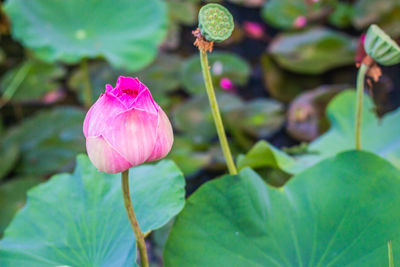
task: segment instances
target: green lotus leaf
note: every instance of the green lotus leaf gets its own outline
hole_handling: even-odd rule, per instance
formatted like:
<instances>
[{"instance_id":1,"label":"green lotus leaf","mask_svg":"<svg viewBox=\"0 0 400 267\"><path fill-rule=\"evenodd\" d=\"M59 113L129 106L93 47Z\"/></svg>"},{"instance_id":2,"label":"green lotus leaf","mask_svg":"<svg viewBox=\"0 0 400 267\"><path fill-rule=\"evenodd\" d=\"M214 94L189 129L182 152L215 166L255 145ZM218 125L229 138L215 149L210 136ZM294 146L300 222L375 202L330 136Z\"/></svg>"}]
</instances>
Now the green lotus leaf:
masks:
<instances>
[{"instance_id":1,"label":"green lotus leaf","mask_svg":"<svg viewBox=\"0 0 400 267\"><path fill-rule=\"evenodd\" d=\"M356 95L354 90L347 90L336 96L329 104L327 110L327 115L332 127L324 134L310 143L305 150L303 154L291 156L279 150L265 141L260 141L245 155L240 156L238 160L238 167L243 168L248 166L256 169L266 167L279 169L292 174L296 174L326 158L333 156L341 152L355 148L354 132L355 108L355 103ZM374 112L374 107L370 98L364 95L364 110L362 120L362 146L363 150L369 151L377 154L391 162L396 167L400 168L400 138L398 134L400 130L400 109L386 115L380 120Z\"/></svg>"},{"instance_id":2,"label":"green lotus leaf","mask_svg":"<svg viewBox=\"0 0 400 267\"><path fill-rule=\"evenodd\" d=\"M197 5L199 1L189 1L171 0L167 0L166 3L167 3L169 19L170 23L175 25L180 24L191 26L195 24L197 19L197 14L198 10Z\"/></svg>"},{"instance_id":3,"label":"green lotus leaf","mask_svg":"<svg viewBox=\"0 0 400 267\"><path fill-rule=\"evenodd\" d=\"M327 266L335 267L350 266L388 266L388 241L392 242L394 262L398 262L400 250L400 220L394 218L400 217L400 171L385 160L369 152L349 151L326 160L293 177L282 189L268 186L256 173L249 169L242 170L238 175L224 177L206 183L188 199L184 209L176 218L164 251L164 263L166 267L177 266Z\"/></svg>"},{"instance_id":4,"label":"green lotus leaf","mask_svg":"<svg viewBox=\"0 0 400 267\"><path fill-rule=\"evenodd\" d=\"M237 165L239 169L250 167L257 170L258 169L267 167L275 169L283 170L288 173L297 173L303 170L304 166L299 166L294 158L270 144L266 141L263 140L256 143L246 155L239 155L237 161Z\"/></svg>"},{"instance_id":5,"label":"green lotus leaf","mask_svg":"<svg viewBox=\"0 0 400 267\"><path fill-rule=\"evenodd\" d=\"M367 27L371 24L376 23L388 14L392 10L393 10L398 3L398 0L375 1L377 0L360 0L355 3L354 8L353 23L356 28L361 29Z\"/></svg>"},{"instance_id":6,"label":"green lotus leaf","mask_svg":"<svg viewBox=\"0 0 400 267\"><path fill-rule=\"evenodd\" d=\"M400 15L400 3L399 3L391 9L390 8L390 12L386 14L380 19L378 24L381 29L383 30L389 35L397 40L400 35L400 22L398 19Z\"/></svg>"},{"instance_id":7,"label":"green lotus leaf","mask_svg":"<svg viewBox=\"0 0 400 267\"><path fill-rule=\"evenodd\" d=\"M174 136L174 143L173 148L169 154L168 158L173 160L181 169L185 176L189 176L195 173L195 172L211 163L212 156L209 151L203 151L200 149L196 149L196 147L192 141L189 137L184 137Z\"/></svg>"},{"instance_id":8,"label":"green lotus leaf","mask_svg":"<svg viewBox=\"0 0 400 267\"><path fill-rule=\"evenodd\" d=\"M153 97L156 102L163 108L167 107L172 102L171 97L168 97L168 93L178 89L181 84L180 77L180 72L182 63L182 59L178 56L171 54L161 53L152 64L140 71L135 73L133 76L137 76L150 90Z\"/></svg>"},{"instance_id":9,"label":"green lotus leaf","mask_svg":"<svg viewBox=\"0 0 400 267\"><path fill-rule=\"evenodd\" d=\"M15 171L20 175L40 175L51 174L61 170L70 170L73 166L74 160L77 154L85 151L85 140L82 132L82 128L85 112L80 109L72 107L59 107L52 110L42 111L30 118L28 118L21 124L11 129L5 136L3 140L4 144L17 144L20 151L20 158L16 165ZM1 154L0 157L3 158L6 156Z\"/></svg>"},{"instance_id":10,"label":"green lotus leaf","mask_svg":"<svg viewBox=\"0 0 400 267\"><path fill-rule=\"evenodd\" d=\"M265 3L262 10L262 16L265 21L270 24L276 27L284 29L288 29L293 28L294 22L298 16L305 16L307 13L307 6L306 2L302 1L292 0L270 0Z\"/></svg>"},{"instance_id":11,"label":"green lotus leaf","mask_svg":"<svg viewBox=\"0 0 400 267\"><path fill-rule=\"evenodd\" d=\"M77 167L73 174L59 174L54 176L47 182L34 188L28 192L28 199L25 208L18 213L6 230L3 238L0 242L0 266L4 267L19 266L40 267L53 266L122 266L133 266L136 259L136 242L123 204L120 174L106 174L97 171L86 155L80 155L77 161ZM147 232L159 228L165 224L183 208L185 192L184 187L185 181L178 167L172 161L163 161L153 165L145 165L131 169L130 176L130 189L132 196L134 208L142 231Z\"/></svg>"},{"instance_id":12,"label":"green lotus leaf","mask_svg":"<svg viewBox=\"0 0 400 267\"><path fill-rule=\"evenodd\" d=\"M5 10L10 18L12 26L12 36L34 51L39 58L48 62L61 61L68 63L76 63L85 58L105 57L113 66L135 71L143 67L153 60L157 52L157 47L166 34L166 6L161 0L99 0L72 0L64 1L42 0L31 1L17 0L8 0L5 6Z\"/></svg>"},{"instance_id":13,"label":"green lotus leaf","mask_svg":"<svg viewBox=\"0 0 400 267\"><path fill-rule=\"evenodd\" d=\"M261 65L263 72L263 80L266 88L268 92L273 98L283 102L287 103L291 102L294 98L302 92L318 86L322 83L321 76L317 75L307 75L290 72L283 69L278 66L272 59L271 55L264 53L261 58Z\"/></svg>"},{"instance_id":14,"label":"green lotus leaf","mask_svg":"<svg viewBox=\"0 0 400 267\"><path fill-rule=\"evenodd\" d=\"M25 205L26 197L26 193L29 189L43 181L42 179L28 176L23 176L21 177L12 177L12 179L0 185L0 237L2 236L3 232L14 216L18 210L19 210Z\"/></svg>"},{"instance_id":15,"label":"green lotus leaf","mask_svg":"<svg viewBox=\"0 0 400 267\"><path fill-rule=\"evenodd\" d=\"M398 38L400 35L400 24L398 19L400 12L400 2L397 0L387 0L383 1L369 0L358 0L353 6L353 12L352 21L355 28L359 30L363 30L372 24L376 24L388 34L394 38Z\"/></svg>"},{"instance_id":16,"label":"green lotus leaf","mask_svg":"<svg viewBox=\"0 0 400 267\"><path fill-rule=\"evenodd\" d=\"M342 28L348 27L351 25L353 14L353 7L352 3L340 2L335 3L333 14L329 15L329 22L333 25L337 27Z\"/></svg>"},{"instance_id":17,"label":"green lotus leaf","mask_svg":"<svg viewBox=\"0 0 400 267\"><path fill-rule=\"evenodd\" d=\"M19 145L15 142L0 142L0 154L2 158L0 162L0 180L4 178L8 173L10 173L15 166L17 162L20 155Z\"/></svg>"},{"instance_id":18,"label":"green lotus leaf","mask_svg":"<svg viewBox=\"0 0 400 267\"><path fill-rule=\"evenodd\" d=\"M4 133L5 127L3 120L3 117L0 113L0 135L1 137Z\"/></svg>"},{"instance_id":19,"label":"green lotus leaf","mask_svg":"<svg viewBox=\"0 0 400 267\"><path fill-rule=\"evenodd\" d=\"M153 94L153 92L157 92L156 94L162 95L162 93L166 93L178 89L180 83L179 79L180 71L182 60L180 57L173 54L165 54L161 53L157 58L151 65L144 69L136 73L135 76L140 77L141 81L143 81Z\"/></svg>"},{"instance_id":20,"label":"green lotus leaf","mask_svg":"<svg viewBox=\"0 0 400 267\"><path fill-rule=\"evenodd\" d=\"M226 114L224 122L232 131L241 130L254 138L266 138L271 136L281 129L285 120L285 112L282 103L272 99L260 98L245 102L242 105Z\"/></svg>"},{"instance_id":21,"label":"green lotus leaf","mask_svg":"<svg viewBox=\"0 0 400 267\"><path fill-rule=\"evenodd\" d=\"M330 29L317 27L318 28L311 28L302 32L286 33L279 34L269 46L269 52L278 63L284 68L294 72L308 74L320 74L334 68L348 65L354 63L354 55L356 46L356 42L350 36Z\"/></svg>"},{"instance_id":22,"label":"green lotus leaf","mask_svg":"<svg viewBox=\"0 0 400 267\"><path fill-rule=\"evenodd\" d=\"M4 75L0 81L0 90L3 94L2 97L6 100L20 101L33 100L37 100L43 97L46 93L60 88L60 84L57 80L61 78L65 73L65 69L59 66L38 61L39 60L29 60L10 70Z\"/></svg>"},{"instance_id":23,"label":"green lotus leaf","mask_svg":"<svg viewBox=\"0 0 400 267\"><path fill-rule=\"evenodd\" d=\"M3 64L5 62L6 56L4 51L2 51L4 50L0 48L0 64Z\"/></svg>"},{"instance_id":24,"label":"green lotus leaf","mask_svg":"<svg viewBox=\"0 0 400 267\"><path fill-rule=\"evenodd\" d=\"M194 144L198 144L207 143L217 135L208 100L207 95L198 95L193 98L179 106L178 106L173 114L173 121L176 128L186 134L191 139ZM217 99L223 116L234 110L242 107L243 103L236 95L221 92L217 94Z\"/></svg>"}]
</instances>

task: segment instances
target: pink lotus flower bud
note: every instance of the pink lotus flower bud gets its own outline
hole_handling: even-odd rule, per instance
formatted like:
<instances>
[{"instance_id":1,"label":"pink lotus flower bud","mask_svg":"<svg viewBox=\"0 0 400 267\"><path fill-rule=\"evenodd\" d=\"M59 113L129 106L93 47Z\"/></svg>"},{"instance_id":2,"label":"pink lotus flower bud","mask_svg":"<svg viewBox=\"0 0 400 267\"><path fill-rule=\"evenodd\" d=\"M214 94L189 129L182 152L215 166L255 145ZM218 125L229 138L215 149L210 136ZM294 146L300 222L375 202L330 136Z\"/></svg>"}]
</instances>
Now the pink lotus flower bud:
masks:
<instances>
[{"instance_id":1,"label":"pink lotus flower bud","mask_svg":"<svg viewBox=\"0 0 400 267\"><path fill-rule=\"evenodd\" d=\"M168 118L164 112L153 99L148 88L136 78L126 77L120 76L115 87L107 84L105 93L101 95L94 105L89 110L85 118L83 126L83 132L86 138L86 144L87 152L91 161L98 170L108 173L116 173L124 171L132 167L143 163L160 159L166 156L169 152L172 146L173 140L173 134L171 125Z\"/></svg>"},{"instance_id":2,"label":"pink lotus flower bud","mask_svg":"<svg viewBox=\"0 0 400 267\"><path fill-rule=\"evenodd\" d=\"M307 20L305 16L298 16L295 20L293 24L294 27L298 29L305 27L307 23Z\"/></svg>"},{"instance_id":3,"label":"pink lotus flower bud","mask_svg":"<svg viewBox=\"0 0 400 267\"><path fill-rule=\"evenodd\" d=\"M258 39L262 38L264 35L264 31L263 26L259 23L255 22L245 21L243 24L243 28L250 37Z\"/></svg>"}]
</instances>

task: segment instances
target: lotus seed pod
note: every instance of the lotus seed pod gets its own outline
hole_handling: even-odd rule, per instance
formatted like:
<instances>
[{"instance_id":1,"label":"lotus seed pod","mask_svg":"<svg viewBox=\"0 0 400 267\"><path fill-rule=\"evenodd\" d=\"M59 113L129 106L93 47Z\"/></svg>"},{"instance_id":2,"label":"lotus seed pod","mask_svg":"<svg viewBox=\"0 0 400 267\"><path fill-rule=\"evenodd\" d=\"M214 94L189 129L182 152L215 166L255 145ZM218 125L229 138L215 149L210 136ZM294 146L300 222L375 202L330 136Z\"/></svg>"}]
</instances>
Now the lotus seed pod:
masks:
<instances>
[{"instance_id":1,"label":"lotus seed pod","mask_svg":"<svg viewBox=\"0 0 400 267\"><path fill-rule=\"evenodd\" d=\"M367 54L377 62L382 65L388 66L400 63L400 48L398 44L393 40L382 30L376 25L371 25L368 30L366 35L364 44L364 48Z\"/></svg>"},{"instance_id":2,"label":"lotus seed pod","mask_svg":"<svg viewBox=\"0 0 400 267\"><path fill-rule=\"evenodd\" d=\"M218 4L207 4L200 9L199 14L199 28L203 36L206 40L211 41L221 42L229 38L233 30L234 26L233 18L229 11L224 7Z\"/></svg>"}]
</instances>

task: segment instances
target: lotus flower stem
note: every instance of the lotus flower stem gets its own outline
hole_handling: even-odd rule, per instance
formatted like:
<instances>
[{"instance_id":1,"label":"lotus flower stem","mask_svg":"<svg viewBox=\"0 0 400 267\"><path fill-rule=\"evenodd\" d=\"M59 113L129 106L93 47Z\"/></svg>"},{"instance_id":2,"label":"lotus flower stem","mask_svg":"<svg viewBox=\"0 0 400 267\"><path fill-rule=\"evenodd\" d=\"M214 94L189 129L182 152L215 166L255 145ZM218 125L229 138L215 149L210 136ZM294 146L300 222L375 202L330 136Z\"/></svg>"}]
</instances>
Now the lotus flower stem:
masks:
<instances>
[{"instance_id":1,"label":"lotus flower stem","mask_svg":"<svg viewBox=\"0 0 400 267\"><path fill-rule=\"evenodd\" d=\"M389 265L387 266L392 267L394 267L394 262L392 249L392 245L391 241L388 241L388 259Z\"/></svg>"},{"instance_id":2,"label":"lotus flower stem","mask_svg":"<svg viewBox=\"0 0 400 267\"><path fill-rule=\"evenodd\" d=\"M84 104L86 108L90 108L93 102L92 93L92 89L89 72L87 59L86 58L81 61L81 69L83 73L84 85Z\"/></svg>"},{"instance_id":3,"label":"lotus flower stem","mask_svg":"<svg viewBox=\"0 0 400 267\"><path fill-rule=\"evenodd\" d=\"M130 196L129 187L129 169L121 173L122 189L123 197L125 206L130 223L136 238L137 246L139 250L141 265L143 267L147 267L149 266L146 246L144 238L144 234L142 232L140 228L135 214Z\"/></svg>"},{"instance_id":4,"label":"lotus flower stem","mask_svg":"<svg viewBox=\"0 0 400 267\"><path fill-rule=\"evenodd\" d=\"M200 55L202 71L207 93L211 108L219 139L222 149L225 158L229 173L233 175L237 174L237 172L229 146L226 135L217 101L215 94L214 88L212 82L211 75L209 70L209 66L208 62L207 53L205 49L200 49Z\"/></svg>"},{"instance_id":5,"label":"lotus flower stem","mask_svg":"<svg viewBox=\"0 0 400 267\"><path fill-rule=\"evenodd\" d=\"M356 149L359 150L361 149L361 130L362 116L363 102L364 84L365 76L369 67L365 64L361 64L361 65L358 71L357 78L356 108L355 127L355 141Z\"/></svg>"}]
</instances>

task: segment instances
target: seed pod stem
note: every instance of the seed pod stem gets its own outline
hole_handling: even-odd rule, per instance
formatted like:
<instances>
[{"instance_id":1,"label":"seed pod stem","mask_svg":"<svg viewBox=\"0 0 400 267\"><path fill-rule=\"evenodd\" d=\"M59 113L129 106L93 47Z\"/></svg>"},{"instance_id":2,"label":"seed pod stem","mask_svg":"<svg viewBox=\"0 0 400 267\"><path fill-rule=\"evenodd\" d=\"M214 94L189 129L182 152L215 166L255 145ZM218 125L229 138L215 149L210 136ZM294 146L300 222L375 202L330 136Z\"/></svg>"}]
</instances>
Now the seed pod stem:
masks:
<instances>
[{"instance_id":1,"label":"seed pod stem","mask_svg":"<svg viewBox=\"0 0 400 267\"><path fill-rule=\"evenodd\" d=\"M200 49L200 55L202 71L206 89L213 117L216 127L219 139L223 153L225 158L229 173L233 175L237 174L237 172L229 146L221 116L212 81L208 63L207 52L206 50Z\"/></svg>"},{"instance_id":2,"label":"seed pod stem","mask_svg":"<svg viewBox=\"0 0 400 267\"><path fill-rule=\"evenodd\" d=\"M363 103L364 85L365 77L369 67L367 64L363 63L360 67L358 71L357 80L356 104L355 128L355 146L357 150L361 150L361 133L362 115Z\"/></svg>"},{"instance_id":3,"label":"seed pod stem","mask_svg":"<svg viewBox=\"0 0 400 267\"><path fill-rule=\"evenodd\" d=\"M220 143L226 162L229 173L233 175L237 174L237 170L231 153L226 135L214 89L211 77L207 54L207 52L212 52L214 41L220 42L226 40L232 33L234 25L232 16L226 8L218 4L207 4L200 9L199 14L199 26L196 30L192 32L196 38L194 45L198 47L200 54L201 67L207 94Z\"/></svg>"}]
</instances>

